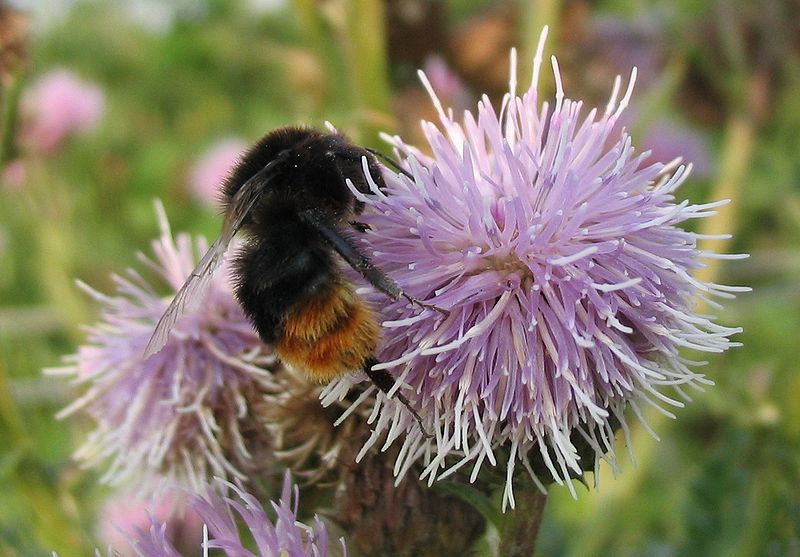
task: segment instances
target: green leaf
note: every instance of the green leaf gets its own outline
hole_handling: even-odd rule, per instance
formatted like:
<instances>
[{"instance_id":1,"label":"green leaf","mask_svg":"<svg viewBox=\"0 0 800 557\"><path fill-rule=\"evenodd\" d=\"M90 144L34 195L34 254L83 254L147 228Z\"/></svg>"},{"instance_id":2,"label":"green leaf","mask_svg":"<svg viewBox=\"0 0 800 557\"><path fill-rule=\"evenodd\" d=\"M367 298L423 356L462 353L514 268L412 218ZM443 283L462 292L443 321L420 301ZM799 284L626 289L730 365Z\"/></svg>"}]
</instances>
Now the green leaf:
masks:
<instances>
[{"instance_id":1,"label":"green leaf","mask_svg":"<svg viewBox=\"0 0 800 557\"><path fill-rule=\"evenodd\" d=\"M433 485L433 489L456 496L469 504L476 510L493 526L498 529L503 522L502 515L497 508L492 499L473 485L451 482L440 482Z\"/></svg>"}]
</instances>

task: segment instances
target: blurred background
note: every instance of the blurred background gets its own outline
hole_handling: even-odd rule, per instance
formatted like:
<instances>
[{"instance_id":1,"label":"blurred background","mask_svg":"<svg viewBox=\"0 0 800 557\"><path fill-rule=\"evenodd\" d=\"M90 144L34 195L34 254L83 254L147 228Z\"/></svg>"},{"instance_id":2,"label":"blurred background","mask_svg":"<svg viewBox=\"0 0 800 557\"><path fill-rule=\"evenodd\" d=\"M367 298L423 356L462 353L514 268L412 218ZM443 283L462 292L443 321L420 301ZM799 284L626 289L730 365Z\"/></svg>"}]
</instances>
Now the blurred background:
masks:
<instances>
[{"instance_id":1,"label":"blurred background","mask_svg":"<svg viewBox=\"0 0 800 557\"><path fill-rule=\"evenodd\" d=\"M109 523L142 520L115 491L98 484L99 472L80 470L69 458L89 428L78 420L57 422L53 415L76 395L63 381L41 375L86 339L81 327L98 319L96 306L73 284L77 278L107 293L113 290L111 274L139 264L134 258L158 233L152 200L162 198L174 230L214 235L218 232L214 188L243 147L274 127L298 122L321 126L327 119L360 143L386 149L376 134L383 129L420 145L419 119L436 117L415 73L423 68L445 104L457 111L472 107L482 93L499 100L507 87L509 48L520 49L520 83L526 87L533 50L543 23L552 25L546 52L558 54L567 95L604 107L615 75L639 67L639 78L628 122L635 144L663 162L680 155L695 165L694 175L678 194L694 202L730 198L734 202L700 227L706 233L731 232L736 238L705 246L722 251L751 253L750 259L710 266L702 271L703 279L754 288L715 312L725 325L744 326L743 347L711 358L706 372L716 383L671 421L655 413L647 418L661 442L637 424L632 430L635 465L625 457L617 479L603 468L599 488L582 491L576 501L561 487L552 490L537 550L538 555L800 555L800 372L797 354L800 311L800 8L798 0L681 0L677 1L565 0L240 0L0 1L0 457L0 556L91 555L94 547L115 543Z\"/></svg>"}]
</instances>

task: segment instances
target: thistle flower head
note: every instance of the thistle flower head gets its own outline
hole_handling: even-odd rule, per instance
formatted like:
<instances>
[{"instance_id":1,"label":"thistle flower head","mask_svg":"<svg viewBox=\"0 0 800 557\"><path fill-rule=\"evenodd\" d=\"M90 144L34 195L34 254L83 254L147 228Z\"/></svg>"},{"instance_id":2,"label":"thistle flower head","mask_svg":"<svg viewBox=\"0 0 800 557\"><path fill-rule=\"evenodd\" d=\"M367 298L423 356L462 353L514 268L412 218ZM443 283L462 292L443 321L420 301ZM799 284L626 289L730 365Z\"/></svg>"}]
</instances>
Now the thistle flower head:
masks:
<instances>
[{"instance_id":1,"label":"thistle flower head","mask_svg":"<svg viewBox=\"0 0 800 557\"><path fill-rule=\"evenodd\" d=\"M402 442L395 471L400 477L419 459L426 465L423 473L431 482L471 463L473 480L484 465L504 464L507 481L504 502L513 505L512 482L517 464L561 483L594 467L598 456L613 452L612 441L617 426L627 431L623 410L629 406L638 416L644 404L681 407L684 389L710 382L678 353L681 347L719 353L734 345L728 337L741 329L723 327L695 311L697 298L724 296L741 289L699 282L691 274L709 254L698 251L696 234L678 227L686 220L709 216L720 202L697 205L675 200L675 191L687 177L691 167L645 164L648 153L637 154L628 135L614 126L630 99L636 70L621 98L619 77L606 108L586 111L580 102L565 98L556 61L552 59L556 85L555 101L541 103L536 88L542 63L543 35L534 61L532 86L518 96L515 72L498 112L484 96L476 113L465 112L461 122L443 108L428 84L439 115L439 125L423 123L430 156L395 137L389 138L409 175L386 173L387 190L367 195L352 191L368 208L360 219L370 226L363 247L376 264L413 296L448 310L447 317L375 295L376 307L383 308L384 343L379 355L381 365L408 387L404 392L435 432L435 440L425 440L407 414L380 394L373 417L375 431L365 449L379 440ZM334 384L327 394L332 397L341 390Z\"/></svg>"},{"instance_id":2,"label":"thistle flower head","mask_svg":"<svg viewBox=\"0 0 800 557\"><path fill-rule=\"evenodd\" d=\"M171 298L159 296L138 273L130 269L126 277L114 276L118 292L111 297L82 285L104 308L101 323L89 328L89 343L67 358L69 366L51 371L74 377L74 382L86 389L83 395L58 415L62 417L82 410L92 417L97 426L75 456L89 466L110 461L104 480L114 483L134 478L147 479L155 474L198 486L209 476L241 476L249 466L269 466L269 442L263 427L250 427L263 409L263 394L272 387L270 368L277 366L275 356L259 339L234 299L225 271L218 271L200 309L178 321L165 348L147 359L141 357L155 325ZM173 240L163 209L159 206L161 237L152 244L156 260L142 258L175 292L196 264L192 239L184 234ZM199 238L196 242L197 253L206 252L206 242ZM251 447L256 447L266 454L253 454Z\"/></svg>"}]
</instances>

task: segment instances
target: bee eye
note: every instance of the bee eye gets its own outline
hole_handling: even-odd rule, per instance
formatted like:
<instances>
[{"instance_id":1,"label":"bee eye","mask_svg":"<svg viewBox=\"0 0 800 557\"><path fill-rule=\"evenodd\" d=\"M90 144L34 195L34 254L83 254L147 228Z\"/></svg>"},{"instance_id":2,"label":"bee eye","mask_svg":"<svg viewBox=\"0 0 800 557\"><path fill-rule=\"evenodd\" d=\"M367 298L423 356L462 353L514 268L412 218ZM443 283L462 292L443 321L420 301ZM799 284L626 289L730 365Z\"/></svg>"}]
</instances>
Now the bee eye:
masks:
<instances>
[{"instance_id":1,"label":"bee eye","mask_svg":"<svg viewBox=\"0 0 800 557\"><path fill-rule=\"evenodd\" d=\"M330 159L334 159L336 156L335 152L331 150L327 150L329 151L325 151L325 156Z\"/></svg>"}]
</instances>

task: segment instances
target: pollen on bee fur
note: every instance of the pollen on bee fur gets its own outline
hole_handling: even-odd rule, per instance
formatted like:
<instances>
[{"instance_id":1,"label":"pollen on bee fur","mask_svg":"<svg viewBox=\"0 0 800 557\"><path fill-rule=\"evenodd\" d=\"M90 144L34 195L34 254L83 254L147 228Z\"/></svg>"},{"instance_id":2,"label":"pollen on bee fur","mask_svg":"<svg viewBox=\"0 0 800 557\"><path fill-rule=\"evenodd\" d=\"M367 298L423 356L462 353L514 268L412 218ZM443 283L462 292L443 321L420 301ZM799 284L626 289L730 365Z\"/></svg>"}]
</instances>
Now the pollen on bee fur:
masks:
<instances>
[{"instance_id":1,"label":"pollen on bee fur","mask_svg":"<svg viewBox=\"0 0 800 557\"><path fill-rule=\"evenodd\" d=\"M377 348L379 336L379 327L373 313L354 293L350 285L341 283L331 285L306 302L287 312L282 325L282 334L275 347L283 361L299 369L305 370L312 379L322 382L326 382L345 373L361 370Z\"/></svg>"}]
</instances>

